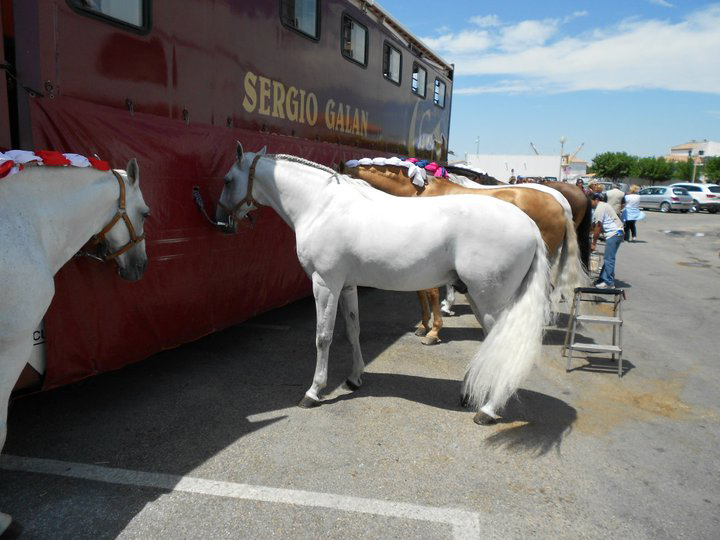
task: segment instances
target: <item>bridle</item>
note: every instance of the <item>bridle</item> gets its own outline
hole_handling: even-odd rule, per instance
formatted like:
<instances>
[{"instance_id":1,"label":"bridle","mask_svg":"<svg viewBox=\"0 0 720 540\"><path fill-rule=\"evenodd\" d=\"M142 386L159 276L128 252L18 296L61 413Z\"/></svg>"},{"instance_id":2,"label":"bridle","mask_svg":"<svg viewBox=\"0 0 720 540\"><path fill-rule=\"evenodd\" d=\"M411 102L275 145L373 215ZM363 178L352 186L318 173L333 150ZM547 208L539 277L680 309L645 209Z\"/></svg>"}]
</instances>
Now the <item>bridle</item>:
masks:
<instances>
[{"instance_id":1,"label":"bridle","mask_svg":"<svg viewBox=\"0 0 720 540\"><path fill-rule=\"evenodd\" d=\"M114 252L100 257L89 255L92 257L104 261L113 260L125 253L145 239L145 233L138 235L126 211L126 195L125 182L119 173L114 169L110 170L118 181L120 189L120 195L118 205L118 209L115 215L111 220L100 232L93 236L92 241L95 245L103 241L107 244L105 236L122 218L127 228L131 239L123 246ZM88 255L86 252L82 254Z\"/></svg>"},{"instance_id":2,"label":"bridle","mask_svg":"<svg viewBox=\"0 0 720 540\"><path fill-rule=\"evenodd\" d=\"M252 197L252 189L254 181L255 169L260 158L263 157L263 154L256 154L251 163L248 174L248 180L246 196L231 208L218 201L218 206L226 212L231 220L236 219L236 215L239 209L245 204L249 205L260 206L257 200ZM250 219L252 223L252 218L250 218Z\"/></svg>"}]
</instances>

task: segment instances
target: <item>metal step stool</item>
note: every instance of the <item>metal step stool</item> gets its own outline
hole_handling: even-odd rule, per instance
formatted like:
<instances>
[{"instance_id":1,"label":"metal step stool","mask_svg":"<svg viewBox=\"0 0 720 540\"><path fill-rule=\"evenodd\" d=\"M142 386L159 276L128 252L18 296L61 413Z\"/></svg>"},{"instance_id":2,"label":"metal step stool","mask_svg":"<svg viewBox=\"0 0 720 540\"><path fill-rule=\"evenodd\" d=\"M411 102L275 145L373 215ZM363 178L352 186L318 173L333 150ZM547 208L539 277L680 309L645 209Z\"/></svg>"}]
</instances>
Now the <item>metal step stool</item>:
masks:
<instances>
[{"instance_id":1,"label":"metal step stool","mask_svg":"<svg viewBox=\"0 0 720 540\"><path fill-rule=\"evenodd\" d=\"M567 364L566 371L570 371L573 357L573 351L578 351L591 353L608 352L612 354L612 360L617 354L618 368L618 376L622 376L622 302L626 297L623 289L603 289L592 287L579 287L574 290L574 294L568 327L566 334L562 355L567 357ZM575 341L576 331L578 322L589 324L599 324L612 325L612 344L579 343ZM582 302L602 303L613 304L613 316L589 315L583 315L579 313Z\"/></svg>"}]
</instances>

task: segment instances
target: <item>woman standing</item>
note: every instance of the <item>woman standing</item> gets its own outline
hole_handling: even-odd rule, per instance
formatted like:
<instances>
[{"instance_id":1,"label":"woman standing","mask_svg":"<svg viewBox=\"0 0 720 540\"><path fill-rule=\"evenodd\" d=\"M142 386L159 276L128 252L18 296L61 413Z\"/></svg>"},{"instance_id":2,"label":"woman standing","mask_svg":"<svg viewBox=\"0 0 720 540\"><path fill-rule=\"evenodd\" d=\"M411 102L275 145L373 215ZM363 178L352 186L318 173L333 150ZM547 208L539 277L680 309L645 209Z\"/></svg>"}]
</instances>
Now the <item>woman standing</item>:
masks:
<instances>
[{"instance_id":1,"label":"woman standing","mask_svg":"<svg viewBox=\"0 0 720 540\"><path fill-rule=\"evenodd\" d=\"M632 236L633 241L637 239L636 221L642 220L645 217L643 212L640 209L640 197L638 194L639 186L633 184L624 198L625 204L622 214L622 218L625 224L625 241L630 241Z\"/></svg>"}]
</instances>

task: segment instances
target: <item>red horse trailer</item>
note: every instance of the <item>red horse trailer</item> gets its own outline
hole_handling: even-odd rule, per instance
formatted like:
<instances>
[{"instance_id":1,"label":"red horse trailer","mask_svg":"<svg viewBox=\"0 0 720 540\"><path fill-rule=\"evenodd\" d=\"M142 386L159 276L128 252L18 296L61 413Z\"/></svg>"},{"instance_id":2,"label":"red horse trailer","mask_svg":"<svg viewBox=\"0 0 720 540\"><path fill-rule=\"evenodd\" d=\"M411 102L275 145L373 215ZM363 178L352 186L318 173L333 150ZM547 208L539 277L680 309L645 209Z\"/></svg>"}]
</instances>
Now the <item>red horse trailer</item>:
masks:
<instances>
[{"instance_id":1,"label":"red horse trailer","mask_svg":"<svg viewBox=\"0 0 720 540\"><path fill-rule=\"evenodd\" d=\"M0 148L49 149L100 157L120 169L133 157L138 159L144 196L153 213L146 226L149 266L144 278L133 284L116 278L113 266L82 258L71 259L55 276L56 294L44 320L45 366L41 388L48 389L137 361L165 349L175 347L310 294L311 287L295 255L293 233L269 208L260 210L255 228L229 237L210 226L196 207L191 193L196 185L211 208L222 188L222 179L234 160L237 139L250 151L267 145L270 152L293 154L327 165L369 155L395 155L447 160L453 69L375 3L361 0L0 0L3 65L8 84L0 87Z\"/></svg>"}]
</instances>

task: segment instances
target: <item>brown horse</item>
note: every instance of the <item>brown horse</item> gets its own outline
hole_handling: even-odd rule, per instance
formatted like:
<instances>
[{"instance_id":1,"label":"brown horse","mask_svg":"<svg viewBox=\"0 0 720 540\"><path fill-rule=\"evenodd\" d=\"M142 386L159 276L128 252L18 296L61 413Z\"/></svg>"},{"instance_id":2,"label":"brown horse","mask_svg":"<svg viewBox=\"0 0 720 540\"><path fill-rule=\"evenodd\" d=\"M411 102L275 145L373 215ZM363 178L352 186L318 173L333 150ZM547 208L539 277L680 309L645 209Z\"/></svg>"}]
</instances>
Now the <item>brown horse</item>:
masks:
<instances>
[{"instance_id":1,"label":"brown horse","mask_svg":"<svg viewBox=\"0 0 720 540\"><path fill-rule=\"evenodd\" d=\"M582 189L575 185L562 182L551 182L541 184L556 190L562 194L569 204L575 225L578 244L580 251L580 257L585 269L589 269L590 245L590 232L592 216L592 207L589 198ZM462 176L478 184L485 185L509 186L489 175L461 167L449 165L444 168L450 173Z\"/></svg>"},{"instance_id":2,"label":"brown horse","mask_svg":"<svg viewBox=\"0 0 720 540\"><path fill-rule=\"evenodd\" d=\"M567 296L572 288L583 284L584 273L579 263L574 222L566 216L565 210L551 194L532 189L500 187L496 188L486 186L482 189L475 189L461 186L444 178L429 177L426 185L422 187L415 186L407 174L407 168L400 166L361 165L354 167L346 167L342 163L339 167L340 172L365 181L377 189L393 195L410 197L415 196L429 197L456 194L469 194L489 196L511 203L524 211L537 225L546 244L549 256L558 261L559 271L556 286L558 296L563 293ZM439 332L442 327L442 316L440 312L438 288L418 292L422 310L422 319L415 334L424 335L422 342L427 345L439 342ZM430 327L430 310L432 310L433 323Z\"/></svg>"},{"instance_id":3,"label":"brown horse","mask_svg":"<svg viewBox=\"0 0 720 540\"><path fill-rule=\"evenodd\" d=\"M575 185L562 182L545 182L543 185L553 188L560 192L566 199L570 205L576 230L577 240L580 252L580 258L586 269L589 269L589 260L591 251L590 246L590 233L592 217L592 206L589 198L582 189Z\"/></svg>"}]
</instances>

